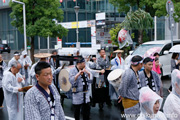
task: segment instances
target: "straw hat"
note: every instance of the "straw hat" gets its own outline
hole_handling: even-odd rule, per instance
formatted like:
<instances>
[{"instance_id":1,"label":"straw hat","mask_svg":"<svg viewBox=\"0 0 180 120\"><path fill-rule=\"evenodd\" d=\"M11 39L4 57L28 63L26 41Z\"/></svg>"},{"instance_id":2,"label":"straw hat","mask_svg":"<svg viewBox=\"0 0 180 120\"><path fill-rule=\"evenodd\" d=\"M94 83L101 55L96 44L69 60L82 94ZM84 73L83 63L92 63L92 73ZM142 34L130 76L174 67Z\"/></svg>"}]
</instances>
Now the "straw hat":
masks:
<instances>
[{"instance_id":1,"label":"straw hat","mask_svg":"<svg viewBox=\"0 0 180 120\"><path fill-rule=\"evenodd\" d=\"M46 58L51 56L53 54L47 53L38 53L33 55L35 56L33 57L40 58Z\"/></svg>"},{"instance_id":2,"label":"straw hat","mask_svg":"<svg viewBox=\"0 0 180 120\"><path fill-rule=\"evenodd\" d=\"M121 76L124 71L125 70L120 69L116 69L112 71L111 71L108 76L108 78L107 76L108 81L112 81L117 79Z\"/></svg>"},{"instance_id":3,"label":"straw hat","mask_svg":"<svg viewBox=\"0 0 180 120\"><path fill-rule=\"evenodd\" d=\"M66 92L70 90L72 85L71 84L69 81L69 74L68 70L64 69L62 69L59 74L59 78L58 81L59 79L59 84L61 89Z\"/></svg>"},{"instance_id":4,"label":"straw hat","mask_svg":"<svg viewBox=\"0 0 180 120\"><path fill-rule=\"evenodd\" d=\"M113 51L113 53L121 53L125 51L122 50L117 50Z\"/></svg>"}]
</instances>

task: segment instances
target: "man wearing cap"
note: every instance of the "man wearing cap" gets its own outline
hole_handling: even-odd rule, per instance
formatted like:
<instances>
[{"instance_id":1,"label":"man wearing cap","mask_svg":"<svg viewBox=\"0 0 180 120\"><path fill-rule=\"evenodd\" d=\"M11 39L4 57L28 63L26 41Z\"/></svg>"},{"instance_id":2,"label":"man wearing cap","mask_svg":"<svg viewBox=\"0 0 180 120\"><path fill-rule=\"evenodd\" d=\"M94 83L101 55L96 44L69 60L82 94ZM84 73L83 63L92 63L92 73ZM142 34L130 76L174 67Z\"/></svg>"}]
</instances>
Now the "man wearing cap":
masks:
<instances>
[{"instance_id":1,"label":"man wearing cap","mask_svg":"<svg viewBox=\"0 0 180 120\"><path fill-rule=\"evenodd\" d=\"M121 57L123 52L125 51L122 50L117 50L112 53L116 53L116 57L115 58L111 60L111 66L112 64L111 70L118 69L124 69L124 59Z\"/></svg>"},{"instance_id":2,"label":"man wearing cap","mask_svg":"<svg viewBox=\"0 0 180 120\"><path fill-rule=\"evenodd\" d=\"M13 60L14 61L18 61L21 65L22 66L23 66L23 64L21 60L20 59L20 53L16 51L15 53L14 51L14 56L8 63L8 65L9 69L12 65ZM20 73L23 77L25 80L25 72L24 68L25 67L21 67L20 72L19 70Z\"/></svg>"},{"instance_id":3,"label":"man wearing cap","mask_svg":"<svg viewBox=\"0 0 180 120\"><path fill-rule=\"evenodd\" d=\"M47 62L48 61L48 57L49 57L53 54L47 53L37 53L39 54L35 54L34 57L39 58L39 61L33 64L32 66L29 75L30 73L30 80L32 83L32 85L36 85L37 81L35 74L35 67L38 62L42 61ZM54 69L51 65L51 69L53 74L54 77L54 75L59 73L61 69L61 67L59 67L56 69Z\"/></svg>"},{"instance_id":4,"label":"man wearing cap","mask_svg":"<svg viewBox=\"0 0 180 120\"><path fill-rule=\"evenodd\" d=\"M151 89L158 94L160 94L160 87L161 81L158 75L155 71L152 71L153 63L153 59L149 58L151 57L146 57L143 61L144 66L144 70L140 72L139 77L140 78L142 87L145 86L149 86L150 90Z\"/></svg>"},{"instance_id":5,"label":"man wearing cap","mask_svg":"<svg viewBox=\"0 0 180 120\"><path fill-rule=\"evenodd\" d=\"M4 72L4 76L2 82L4 94L5 99L7 107L8 114L9 118L9 120L23 120L23 95L22 91L23 91L22 87L25 83L24 78L23 80L21 73L20 75L19 71L21 68L21 64L17 61L13 60L11 63L11 68Z\"/></svg>"},{"instance_id":6,"label":"man wearing cap","mask_svg":"<svg viewBox=\"0 0 180 120\"><path fill-rule=\"evenodd\" d=\"M107 57L104 49L101 49L99 53L100 55L97 60L97 64L99 65L100 69L104 69L109 68L109 58Z\"/></svg>"},{"instance_id":7,"label":"man wearing cap","mask_svg":"<svg viewBox=\"0 0 180 120\"><path fill-rule=\"evenodd\" d=\"M72 93L73 91L72 98L72 102L74 106L75 110L74 109L74 114L75 120L80 120L80 110L82 107L83 120L89 120L90 112L90 97L88 93L88 92L90 88L90 82L91 84L92 80L90 80L90 72L86 70L85 62L84 58L78 58L76 62L77 62L77 65L73 68L70 71L69 75L69 79L72 85Z\"/></svg>"},{"instance_id":8,"label":"man wearing cap","mask_svg":"<svg viewBox=\"0 0 180 120\"><path fill-rule=\"evenodd\" d=\"M143 64L143 58L141 56L135 55L131 60L131 65L129 69L125 70L125 71L122 76L122 80L119 88L120 102L122 99L123 108L124 106L124 111L126 116L126 120L136 120L137 116L140 112L139 99L139 90L141 87L140 78L139 80L139 75L138 71L141 70Z\"/></svg>"},{"instance_id":9,"label":"man wearing cap","mask_svg":"<svg viewBox=\"0 0 180 120\"><path fill-rule=\"evenodd\" d=\"M23 66L21 67L24 67L25 73L25 86L26 86L30 83L29 79L29 75L30 67L32 64L32 62L29 56L27 56L27 52L25 49L23 52L22 50L22 55L20 57L21 62L22 60Z\"/></svg>"}]
</instances>

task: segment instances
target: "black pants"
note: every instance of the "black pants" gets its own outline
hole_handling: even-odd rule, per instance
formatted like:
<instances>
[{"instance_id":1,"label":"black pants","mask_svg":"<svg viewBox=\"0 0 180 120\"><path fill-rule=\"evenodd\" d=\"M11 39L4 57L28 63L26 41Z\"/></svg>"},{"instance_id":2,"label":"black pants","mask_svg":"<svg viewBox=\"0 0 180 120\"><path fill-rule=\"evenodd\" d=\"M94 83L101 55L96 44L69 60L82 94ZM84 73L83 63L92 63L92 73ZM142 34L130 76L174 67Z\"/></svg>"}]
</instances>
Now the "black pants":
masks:
<instances>
[{"instance_id":1,"label":"black pants","mask_svg":"<svg viewBox=\"0 0 180 120\"><path fill-rule=\"evenodd\" d=\"M89 120L90 112L90 103L85 103L78 105L74 105L74 110L75 108L74 113L75 120L80 120L80 111L82 107L83 120Z\"/></svg>"},{"instance_id":2,"label":"black pants","mask_svg":"<svg viewBox=\"0 0 180 120\"><path fill-rule=\"evenodd\" d=\"M0 88L0 106L2 106L4 98L3 88Z\"/></svg>"}]
</instances>

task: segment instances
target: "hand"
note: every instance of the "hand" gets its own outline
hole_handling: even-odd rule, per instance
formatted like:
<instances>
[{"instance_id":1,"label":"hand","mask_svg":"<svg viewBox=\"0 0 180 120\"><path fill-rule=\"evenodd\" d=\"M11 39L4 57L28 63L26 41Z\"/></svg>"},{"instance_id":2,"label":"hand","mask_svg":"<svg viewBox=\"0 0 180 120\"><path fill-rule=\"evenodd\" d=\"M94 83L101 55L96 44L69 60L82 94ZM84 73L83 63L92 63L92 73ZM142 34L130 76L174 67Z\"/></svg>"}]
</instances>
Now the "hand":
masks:
<instances>
[{"instance_id":1,"label":"hand","mask_svg":"<svg viewBox=\"0 0 180 120\"><path fill-rule=\"evenodd\" d=\"M2 65L0 65L0 68L2 68Z\"/></svg>"},{"instance_id":2,"label":"hand","mask_svg":"<svg viewBox=\"0 0 180 120\"><path fill-rule=\"evenodd\" d=\"M106 55L105 54L103 58L106 59Z\"/></svg>"},{"instance_id":3,"label":"hand","mask_svg":"<svg viewBox=\"0 0 180 120\"><path fill-rule=\"evenodd\" d=\"M20 78L19 76L18 81L19 83L23 81L23 78Z\"/></svg>"},{"instance_id":4,"label":"hand","mask_svg":"<svg viewBox=\"0 0 180 120\"><path fill-rule=\"evenodd\" d=\"M19 92L23 92L23 89L21 88L18 89Z\"/></svg>"},{"instance_id":5,"label":"hand","mask_svg":"<svg viewBox=\"0 0 180 120\"><path fill-rule=\"evenodd\" d=\"M118 99L118 103L120 103L121 102L123 97L121 96L119 96Z\"/></svg>"},{"instance_id":6,"label":"hand","mask_svg":"<svg viewBox=\"0 0 180 120\"><path fill-rule=\"evenodd\" d=\"M100 69L100 73L104 74L105 72L105 70L103 68L101 71Z\"/></svg>"}]
</instances>

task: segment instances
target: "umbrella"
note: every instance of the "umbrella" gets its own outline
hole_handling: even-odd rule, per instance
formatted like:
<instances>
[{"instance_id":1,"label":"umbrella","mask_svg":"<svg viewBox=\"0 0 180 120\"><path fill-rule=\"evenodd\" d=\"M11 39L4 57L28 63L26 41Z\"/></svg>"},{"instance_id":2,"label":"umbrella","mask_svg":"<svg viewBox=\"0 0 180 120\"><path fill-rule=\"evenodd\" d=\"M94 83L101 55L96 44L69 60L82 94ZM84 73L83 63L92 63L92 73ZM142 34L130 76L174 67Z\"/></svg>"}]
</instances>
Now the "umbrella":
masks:
<instances>
[{"instance_id":1,"label":"umbrella","mask_svg":"<svg viewBox=\"0 0 180 120\"><path fill-rule=\"evenodd\" d=\"M146 57L153 57L155 53L159 53L161 49L160 47L155 47L148 49L144 55L144 59Z\"/></svg>"},{"instance_id":2,"label":"umbrella","mask_svg":"<svg viewBox=\"0 0 180 120\"><path fill-rule=\"evenodd\" d=\"M176 53L180 53L180 45L176 45L172 47L169 51L170 52Z\"/></svg>"}]
</instances>

